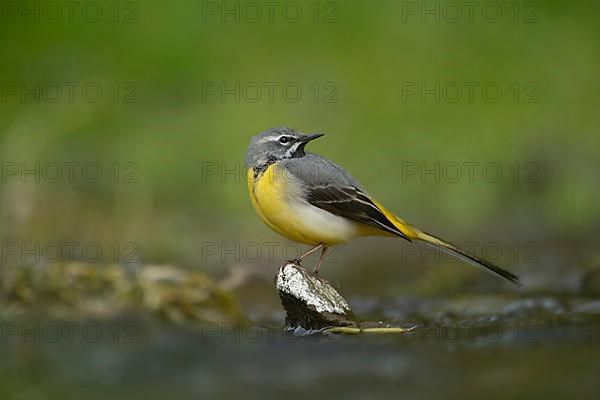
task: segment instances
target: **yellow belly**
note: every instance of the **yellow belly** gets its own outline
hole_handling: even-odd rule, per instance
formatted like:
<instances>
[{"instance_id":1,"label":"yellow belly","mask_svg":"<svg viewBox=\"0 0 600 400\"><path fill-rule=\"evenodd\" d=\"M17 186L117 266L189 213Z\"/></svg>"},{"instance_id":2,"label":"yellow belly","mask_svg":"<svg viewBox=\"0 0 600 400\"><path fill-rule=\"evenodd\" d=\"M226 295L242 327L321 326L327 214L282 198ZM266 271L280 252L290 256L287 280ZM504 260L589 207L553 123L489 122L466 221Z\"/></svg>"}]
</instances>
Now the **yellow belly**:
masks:
<instances>
[{"instance_id":1,"label":"yellow belly","mask_svg":"<svg viewBox=\"0 0 600 400\"><path fill-rule=\"evenodd\" d=\"M321 243L332 245L345 242L359 235L360 229L354 222L335 215L311 205L302 199L302 189L290 174L285 172L275 164L271 164L263 174L254 179L254 173L252 169L248 169L248 182L250 198L257 213L266 224L277 233L293 241L313 245Z\"/></svg>"}]
</instances>

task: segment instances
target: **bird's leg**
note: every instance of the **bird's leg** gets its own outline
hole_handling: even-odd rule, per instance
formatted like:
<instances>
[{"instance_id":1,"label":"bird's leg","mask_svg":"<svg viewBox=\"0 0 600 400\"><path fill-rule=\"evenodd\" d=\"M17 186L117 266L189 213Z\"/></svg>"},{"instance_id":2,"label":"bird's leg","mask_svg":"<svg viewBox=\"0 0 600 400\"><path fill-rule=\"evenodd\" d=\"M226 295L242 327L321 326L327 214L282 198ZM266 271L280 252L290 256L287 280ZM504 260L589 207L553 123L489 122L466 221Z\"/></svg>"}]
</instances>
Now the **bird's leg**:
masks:
<instances>
[{"instance_id":1,"label":"bird's leg","mask_svg":"<svg viewBox=\"0 0 600 400\"><path fill-rule=\"evenodd\" d=\"M323 246L322 249L319 259L313 271L313 274L317 275L319 271L321 265L324 259L325 254L328 249L328 247L327 246Z\"/></svg>"},{"instance_id":2,"label":"bird's leg","mask_svg":"<svg viewBox=\"0 0 600 400\"><path fill-rule=\"evenodd\" d=\"M319 250L323 247L323 244L321 243L308 250L308 251L299 256L297 259L293 260L294 261L299 264L303 259L314 253Z\"/></svg>"}]
</instances>

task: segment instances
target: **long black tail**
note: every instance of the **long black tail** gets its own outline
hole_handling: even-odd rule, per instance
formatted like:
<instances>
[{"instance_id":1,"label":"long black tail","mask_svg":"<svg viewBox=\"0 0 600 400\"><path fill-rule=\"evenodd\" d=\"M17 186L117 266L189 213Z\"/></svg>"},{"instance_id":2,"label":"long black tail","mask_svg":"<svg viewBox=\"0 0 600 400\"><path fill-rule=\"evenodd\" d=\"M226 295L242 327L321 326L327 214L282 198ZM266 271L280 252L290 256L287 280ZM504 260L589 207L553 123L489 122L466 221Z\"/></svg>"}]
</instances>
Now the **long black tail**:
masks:
<instances>
[{"instance_id":1,"label":"long black tail","mask_svg":"<svg viewBox=\"0 0 600 400\"><path fill-rule=\"evenodd\" d=\"M522 286L522 284L517 276L512 273L494 265L491 263L466 252L447 242L433 235L420 231L418 231L415 238L435 247L444 251L449 254L475 266L481 267L513 283L518 286Z\"/></svg>"},{"instance_id":2,"label":"long black tail","mask_svg":"<svg viewBox=\"0 0 600 400\"><path fill-rule=\"evenodd\" d=\"M453 256L473 265L483 268L513 283L518 286L522 286L517 276L486 261L468 253L460 249L448 242L435 236L422 231L401 219L377 202L373 200L373 202L377 207L394 226L402 233L401 237L410 240L414 239L422 241L446 252Z\"/></svg>"}]
</instances>

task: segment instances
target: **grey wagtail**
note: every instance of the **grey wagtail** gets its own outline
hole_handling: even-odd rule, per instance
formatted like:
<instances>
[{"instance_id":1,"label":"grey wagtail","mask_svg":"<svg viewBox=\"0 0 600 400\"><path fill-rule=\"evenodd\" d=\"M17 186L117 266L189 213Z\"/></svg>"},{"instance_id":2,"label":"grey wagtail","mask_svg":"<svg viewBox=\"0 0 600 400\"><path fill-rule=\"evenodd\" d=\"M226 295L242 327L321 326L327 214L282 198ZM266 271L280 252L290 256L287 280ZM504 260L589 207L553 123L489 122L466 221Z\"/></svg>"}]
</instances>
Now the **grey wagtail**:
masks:
<instances>
[{"instance_id":1,"label":"grey wagtail","mask_svg":"<svg viewBox=\"0 0 600 400\"><path fill-rule=\"evenodd\" d=\"M245 163L248 170L248 182L250 198L257 213L268 226L281 235L294 241L314 246L295 261L299 262L311 254L322 250L313 273L318 273L328 247L346 242L359 236L389 236L400 237L409 241L418 240L439 248L462 260L485 269L520 286L518 277L439 238L418 229L398 217L369 195L358 181L346 170L321 156L304 150L307 143L322 136L322 133L304 134L287 127L267 129L252 138L246 156Z\"/></svg>"}]
</instances>

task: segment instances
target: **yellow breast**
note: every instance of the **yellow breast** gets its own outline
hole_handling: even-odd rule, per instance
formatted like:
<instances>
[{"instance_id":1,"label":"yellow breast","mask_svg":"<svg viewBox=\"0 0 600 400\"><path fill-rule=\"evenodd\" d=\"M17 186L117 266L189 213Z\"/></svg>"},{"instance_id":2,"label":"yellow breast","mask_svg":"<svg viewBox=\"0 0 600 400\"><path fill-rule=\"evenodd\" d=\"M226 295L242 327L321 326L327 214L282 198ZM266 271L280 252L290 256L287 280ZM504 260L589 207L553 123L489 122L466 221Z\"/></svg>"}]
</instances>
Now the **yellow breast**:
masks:
<instances>
[{"instance_id":1,"label":"yellow breast","mask_svg":"<svg viewBox=\"0 0 600 400\"><path fill-rule=\"evenodd\" d=\"M284 171L276 163L270 165L263 173L255 178L253 169L248 169L248 183L250 198L255 209L263 221L274 231L287 238L297 242L314 245L320 243L331 245L344 242L358 235L358 228L354 223L311 205L302 199L302 188L292 175Z\"/></svg>"}]
</instances>

